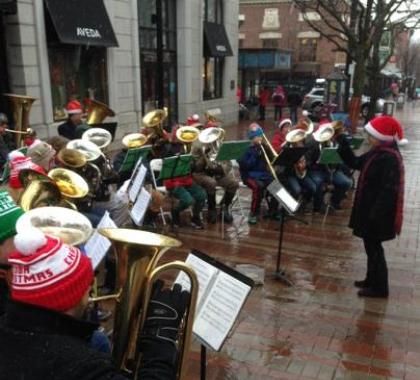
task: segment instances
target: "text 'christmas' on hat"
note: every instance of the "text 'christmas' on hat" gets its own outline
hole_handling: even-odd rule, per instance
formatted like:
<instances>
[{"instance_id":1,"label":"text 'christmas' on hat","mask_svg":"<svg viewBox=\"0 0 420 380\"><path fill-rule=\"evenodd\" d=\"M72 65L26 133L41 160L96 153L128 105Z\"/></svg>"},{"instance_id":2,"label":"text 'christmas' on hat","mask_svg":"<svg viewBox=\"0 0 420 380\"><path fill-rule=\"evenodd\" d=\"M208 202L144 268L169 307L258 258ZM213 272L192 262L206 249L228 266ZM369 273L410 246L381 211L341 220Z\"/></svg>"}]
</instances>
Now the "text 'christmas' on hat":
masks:
<instances>
[{"instance_id":1,"label":"text 'christmas' on hat","mask_svg":"<svg viewBox=\"0 0 420 380\"><path fill-rule=\"evenodd\" d=\"M370 135L378 140L386 142L390 142L394 140L398 142L403 139L403 131L401 126L399 122L394 118L390 116L380 116L373 119L365 125L364 130Z\"/></svg>"},{"instance_id":2,"label":"text 'christmas' on hat","mask_svg":"<svg viewBox=\"0 0 420 380\"><path fill-rule=\"evenodd\" d=\"M31 228L22 233L17 234L14 239L16 250L9 255L9 263L12 267L12 277L10 287L11 298L16 301L33 305L60 312L65 312L78 305L90 287L94 277L91 260L77 248L64 244L57 238L46 235L40 230L36 228Z\"/></svg>"},{"instance_id":3,"label":"text 'christmas' on hat","mask_svg":"<svg viewBox=\"0 0 420 380\"><path fill-rule=\"evenodd\" d=\"M0 191L0 243L16 234L16 223L19 217L24 213L22 209L14 202L10 195L7 191Z\"/></svg>"},{"instance_id":4,"label":"text 'christmas' on hat","mask_svg":"<svg viewBox=\"0 0 420 380\"><path fill-rule=\"evenodd\" d=\"M292 121L290 119L286 118L282 120L281 120L278 125L278 127L281 131L283 127L287 126L288 123L291 128L292 125Z\"/></svg>"},{"instance_id":5,"label":"text 'christmas' on hat","mask_svg":"<svg viewBox=\"0 0 420 380\"><path fill-rule=\"evenodd\" d=\"M76 100L69 101L66 107L67 113L70 115L75 114L79 114L83 112L82 109L81 103L80 102Z\"/></svg>"},{"instance_id":6,"label":"text 'christmas' on hat","mask_svg":"<svg viewBox=\"0 0 420 380\"><path fill-rule=\"evenodd\" d=\"M253 139L256 137L262 137L264 133L262 128L256 123L252 123L249 127L248 132L248 139L252 140Z\"/></svg>"},{"instance_id":7,"label":"text 'christmas' on hat","mask_svg":"<svg viewBox=\"0 0 420 380\"><path fill-rule=\"evenodd\" d=\"M18 156L9 163L10 167L10 174L8 183L9 187L15 189L19 189L23 187L23 186L19 178L19 174L22 170L27 169L33 170L35 172L41 174L46 175L46 171L39 165L35 164L30 157L26 157L24 156L20 157Z\"/></svg>"}]
</instances>

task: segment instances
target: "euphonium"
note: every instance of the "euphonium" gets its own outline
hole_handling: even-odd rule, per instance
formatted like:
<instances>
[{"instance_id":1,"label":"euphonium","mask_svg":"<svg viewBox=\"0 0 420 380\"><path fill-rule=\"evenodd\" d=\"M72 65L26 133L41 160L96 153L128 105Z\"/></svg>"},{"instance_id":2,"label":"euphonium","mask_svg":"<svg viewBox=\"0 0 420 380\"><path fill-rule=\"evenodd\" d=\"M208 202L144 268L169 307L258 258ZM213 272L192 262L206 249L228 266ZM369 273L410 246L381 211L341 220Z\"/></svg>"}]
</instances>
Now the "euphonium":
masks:
<instances>
[{"instance_id":1,"label":"euphonium","mask_svg":"<svg viewBox=\"0 0 420 380\"><path fill-rule=\"evenodd\" d=\"M37 99L33 97L14 94L4 94L5 97L9 98L12 105L15 128L13 132L16 136L15 135L16 146L20 147L23 135L27 133L29 125L29 115L33 102Z\"/></svg>"},{"instance_id":2,"label":"euphonium","mask_svg":"<svg viewBox=\"0 0 420 380\"><path fill-rule=\"evenodd\" d=\"M110 132L102 128L90 128L84 132L82 136L82 140L89 141L93 143L98 146L99 149L104 150L110 144L112 140L112 136Z\"/></svg>"},{"instance_id":3,"label":"euphonium","mask_svg":"<svg viewBox=\"0 0 420 380\"><path fill-rule=\"evenodd\" d=\"M145 135L141 133L132 133L127 135L122 139L122 143L127 149L138 148L144 145L148 142L148 137Z\"/></svg>"},{"instance_id":4,"label":"euphonium","mask_svg":"<svg viewBox=\"0 0 420 380\"><path fill-rule=\"evenodd\" d=\"M111 116L109 117L115 116L115 112L112 110L105 104L96 100L91 100L91 103L86 122L87 125L92 125L101 124L106 117Z\"/></svg>"},{"instance_id":5,"label":"euphonium","mask_svg":"<svg viewBox=\"0 0 420 380\"><path fill-rule=\"evenodd\" d=\"M176 261L157 267L158 261L168 249L181 246L181 242L172 238L161 235L143 231L128 229L99 229L101 234L111 240L115 252L117 269L116 288L117 293L113 295L100 297L92 301L98 301L108 299L116 299L116 306L113 333L113 349L112 354L117 365L120 369L132 372L137 372L139 357L137 346L138 336L143 327L151 294L152 286L154 282L161 273L168 270L182 270L189 276L191 284L191 296L184 322L185 332L182 336L183 340L179 344L179 351L183 353L179 355L178 366L178 379L182 377L186 355L190 343L198 288L198 282L194 271L185 263Z\"/></svg>"}]
</instances>

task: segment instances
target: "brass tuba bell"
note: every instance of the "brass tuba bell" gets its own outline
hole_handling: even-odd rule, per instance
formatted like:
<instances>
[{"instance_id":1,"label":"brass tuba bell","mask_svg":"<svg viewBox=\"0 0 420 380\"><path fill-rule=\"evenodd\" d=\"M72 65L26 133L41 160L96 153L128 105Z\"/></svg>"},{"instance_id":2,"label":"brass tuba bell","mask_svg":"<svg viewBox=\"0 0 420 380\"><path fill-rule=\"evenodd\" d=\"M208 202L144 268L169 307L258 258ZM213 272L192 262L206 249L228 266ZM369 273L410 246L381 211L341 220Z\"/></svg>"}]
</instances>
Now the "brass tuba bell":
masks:
<instances>
[{"instance_id":1,"label":"brass tuba bell","mask_svg":"<svg viewBox=\"0 0 420 380\"><path fill-rule=\"evenodd\" d=\"M159 136L159 137L163 137L164 133L162 124L163 122L167 117L168 113L164 110L160 109L156 109L147 113L142 119L142 123L145 128L153 129L155 130L155 134Z\"/></svg>"},{"instance_id":2,"label":"brass tuba bell","mask_svg":"<svg viewBox=\"0 0 420 380\"><path fill-rule=\"evenodd\" d=\"M15 128L12 133L15 133L15 138L16 146L20 148L21 144L23 135L27 134L29 129L29 115L33 102L35 102L36 98L28 96L7 93L3 95L9 99L12 105Z\"/></svg>"},{"instance_id":3,"label":"brass tuba bell","mask_svg":"<svg viewBox=\"0 0 420 380\"><path fill-rule=\"evenodd\" d=\"M90 128L84 132L82 136L82 140L88 141L93 143L98 146L101 150L105 149L110 144L112 140L112 136L110 132L105 129L101 128Z\"/></svg>"},{"instance_id":4,"label":"brass tuba bell","mask_svg":"<svg viewBox=\"0 0 420 380\"><path fill-rule=\"evenodd\" d=\"M197 128L193 126L180 126L176 131L176 136L179 141L183 143L185 153L187 153L191 151L191 144L198 139L198 138L200 134L200 130Z\"/></svg>"},{"instance_id":5,"label":"brass tuba bell","mask_svg":"<svg viewBox=\"0 0 420 380\"><path fill-rule=\"evenodd\" d=\"M95 100L91 100L91 104L88 113L86 123L88 125L93 125L100 124L104 121L107 116L111 117L115 116L115 112L111 109L105 104L99 101Z\"/></svg>"},{"instance_id":6,"label":"brass tuba bell","mask_svg":"<svg viewBox=\"0 0 420 380\"><path fill-rule=\"evenodd\" d=\"M138 148L144 145L148 142L148 137L145 135L141 133L132 133L127 135L122 139L122 143L127 149Z\"/></svg>"},{"instance_id":7,"label":"brass tuba bell","mask_svg":"<svg viewBox=\"0 0 420 380\"><path fill-rule=\"evenodd\" d=\"M48 171L48 177L52 179L58 187L63 196L67 198L82 198L86 196L89 192L89 186L87 182L78 174L73 171L67 169L61 168L56 168Z\"/></svg>"}]
</instances>

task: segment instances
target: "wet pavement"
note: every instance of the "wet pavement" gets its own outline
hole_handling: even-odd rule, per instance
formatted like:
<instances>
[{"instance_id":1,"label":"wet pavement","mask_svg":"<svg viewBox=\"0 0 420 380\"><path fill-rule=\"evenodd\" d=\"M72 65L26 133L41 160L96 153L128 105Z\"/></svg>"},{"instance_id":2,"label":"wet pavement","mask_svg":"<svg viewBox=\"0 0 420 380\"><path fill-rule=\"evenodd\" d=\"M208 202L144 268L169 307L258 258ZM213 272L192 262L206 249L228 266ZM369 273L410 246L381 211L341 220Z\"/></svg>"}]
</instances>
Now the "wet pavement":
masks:
<instances>
[{"instance_id":1,"label":"wet pavement","mask_svg":"<svg viewBox=\"0 0 420 380\"><path fill-rule=\"evenodd\" d=\"M366 261L362 241L353 236L347 227L352 195L345 201L343 210L328 215L324 225L322 215L302 215L308 226L290 219L286 224L281 265L295 285L289 288L274 278L279 232L277 222L264 220L255 226L249 227L246 220L249 192L246 188L241 190L245 219L237 209L234 224L226 227L223 238L220 225L210 226L203 231L182 230L177 237L185 243L183 248L168 254L168 258L183 258L190 248L201 250L232 266L241 263L253 264L265 269L265 284L253 290L232 333L219 353L209 352L208 357L207 379L254 379L321 380L344 379L364 380L395 379L420 380L420 266L419 227L420 213L420 103L415 109L409 105L397 115L404 125L409 144L402 148L406 170L406 196L403 232L399 238L385 244L390 280L390 295L387 300L358 298L352 281L364 278ZM194 344L188 366L188 379L199 379L199 344ZM228 138L244 138L246 126L229 129ZM269 120L266 124L267 131L272 130Z\"/></svg>"}]
</instances>

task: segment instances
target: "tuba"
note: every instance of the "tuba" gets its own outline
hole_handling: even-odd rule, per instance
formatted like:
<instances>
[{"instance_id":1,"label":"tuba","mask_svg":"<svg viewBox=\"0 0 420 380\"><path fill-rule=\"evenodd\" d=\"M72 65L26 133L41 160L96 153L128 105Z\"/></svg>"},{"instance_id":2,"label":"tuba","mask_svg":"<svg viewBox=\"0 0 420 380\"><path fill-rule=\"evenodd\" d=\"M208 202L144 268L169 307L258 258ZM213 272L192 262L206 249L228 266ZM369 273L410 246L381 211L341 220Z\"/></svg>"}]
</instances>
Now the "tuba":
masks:
<instances>
[{"instance_id":1,"label":"tuba","mask_svg":"<svg viewBox=\"0 0 420 380\"><path fill-rule=\"evenodd\" d=\"M145 135L141 133L133 133L126 135L122 140L122 144L125 148L130 149L142 147L144 145L148 142L148 137Z\"/></svg>"},{"instance_id":2,"label":"tuba","mask_svg":"<svg viewBox=\"0 0 420 380\"><path fill-rule=\"evenodd\" d=\"M19 147L21 146L22 136L28 133L32 132L29 128L29 114L33 103L35 102L36 98L28 96L13 94L5 94L3 95L9 99L12 105L13 111L13 117L15 126L15 130L8 130L8 131L16 134L15 138L16 146Z\"/></svg>"},{"instance_id":3,"label":"tuba","mask_svg":"<svg viewBox=\"0 0 420 380\"><path fill-rule=\"evenodd\" d=\"M167 118L168 114L164 109L157 109L147 113L143 118L142 121L144 127L150 129L154 129L154 133L159 137L163 137L164 136L164 132L162 124L165 119Z\"/></svg>"},{"instance_id":4,"label":"tuba","mask_svg":"<svg viewBox=\"0 0 420 380\"><path fill-rule=\"evenodd\" d=\"M82 140L88 141L93 143L98 146L99 149L104 150L110 144L112 140L112 136L110 132L102 128L90 128L84 132L82 136Z\"/></svg>"},{"instance_id":5,"label":"tuba","mask_svg":"<svg viewBox=\"0 0 420 380\"><path fill-rule=\"evenodd\" d=\"M179 141L183 144L185 153L189 153L191 150L191 144L199 138L200 130L197 128L193 126L180 126L176 131L176 136Z\"/></svg>"},{"instance_id":6,"label":"tuba","mask_svg":"<svg viewBox=\"0 0 420 380\"><path fill-rule=\"evenodd\" d=\"M104 121L107 116L111 117L115 116L115 112L112 110L105 104L96 100L91 100L91 104L88 113L86 123L88 125L93 125L100 124Z\"/></svg>"},{"instance_id":7,"label":"tuba","mask_svg":"<svg viewBox=\"0 0 420 380\"><path fill-rule=\"evenodd\" d=\"M147 312L147 306L150 300L153 282L164 272L170 270L180 270L185 272L191 281L191 295L189 305L184 318L182 340L180 340L178 349L180 353L179 357L177 379L182 378L192 333L192 327L198 291L198 282L195 272L185 263L177 261L159 266L157 266L159 260L168 249L181 246L181 242L170 237L153 233L131 229L109 229L98 229L100 233L111 241L115 252L117 269L116 294L96 298L91 301L99 301L109 299L116 299L116 306L112 340L113 344L112 354L115 362L120 369L133 373L137 372L140 358L137 348L137 341L139 333L143 328Z\"/></svg>"}]
</instances>

